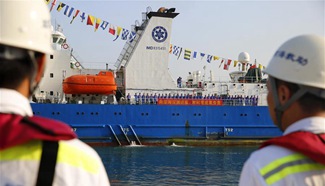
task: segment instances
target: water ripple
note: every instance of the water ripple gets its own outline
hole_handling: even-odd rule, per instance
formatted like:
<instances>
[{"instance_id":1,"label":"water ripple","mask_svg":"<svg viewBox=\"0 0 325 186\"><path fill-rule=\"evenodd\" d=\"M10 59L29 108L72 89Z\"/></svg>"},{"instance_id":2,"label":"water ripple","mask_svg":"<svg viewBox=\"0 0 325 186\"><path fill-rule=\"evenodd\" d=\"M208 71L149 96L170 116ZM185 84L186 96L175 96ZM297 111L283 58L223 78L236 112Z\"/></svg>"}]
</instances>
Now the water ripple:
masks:
<instances>
[{"instance_id":1,"label":"water ripple","mask_svg":"<svg viewBox=\"0 0 325 186\"><path fill-rule=\"evenodd\" d=\"M106 169L112 186L118 186L141 185L141 186L152 185L162 186L167 185L215 185L222 186L237 185L241 169L244 162L252 151L256 149L256 147L175 147L143 147L139 148L117 147L96 147L95 149L99 154L103 160Z\"/></svg>"}]
</instances>

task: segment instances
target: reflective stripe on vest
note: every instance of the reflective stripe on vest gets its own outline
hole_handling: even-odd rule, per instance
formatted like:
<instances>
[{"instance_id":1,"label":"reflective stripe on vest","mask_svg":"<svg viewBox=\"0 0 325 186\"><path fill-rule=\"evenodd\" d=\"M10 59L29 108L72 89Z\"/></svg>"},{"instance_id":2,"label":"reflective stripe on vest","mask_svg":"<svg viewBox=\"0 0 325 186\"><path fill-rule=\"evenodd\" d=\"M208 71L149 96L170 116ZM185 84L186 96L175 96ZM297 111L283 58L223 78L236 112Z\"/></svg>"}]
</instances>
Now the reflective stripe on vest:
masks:
<instances>
[{"instance_id":1,"label":"reflective stripe on vest","mask_svg":"<svg viewBox=\"0 0 325 186\"><path fill-rule=\"evenodd\" d=\"M268 185L271 185L276 182L292 174L310 171L319 170L325 169L325 166L314 161L303 155L296 153L276 160L263 167L259 172L263 177Z\"/></svg>"},{"instance_id":2,"label":"reflective stripe on vest","mask_svg":"<svg viewBox=\"0 0 325 186\"><path fill-rule=\"evenodd\" d=\"M66 164L83 170L89 173L94 174L99 173L100 166L96 158L86 153L82 150L78 148L63 141L59 141L59 147L57 160L57 164L61 163L62 164ZM38 140L33 140L33 141L17 146L13 147L0 151L1 155L0 157L0 161L40 161L41 157L42 146L42 142Z\"/></svg>"}]
</instances>

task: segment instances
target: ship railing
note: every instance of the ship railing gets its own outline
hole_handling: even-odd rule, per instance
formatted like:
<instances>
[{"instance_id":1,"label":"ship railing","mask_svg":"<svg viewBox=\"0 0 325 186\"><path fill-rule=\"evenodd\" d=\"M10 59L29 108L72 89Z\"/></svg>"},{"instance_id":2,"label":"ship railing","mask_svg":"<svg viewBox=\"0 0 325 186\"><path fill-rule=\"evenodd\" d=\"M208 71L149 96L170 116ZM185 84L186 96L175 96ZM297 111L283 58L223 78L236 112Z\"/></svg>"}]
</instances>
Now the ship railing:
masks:
<instances>
[{"instance_id":1,"label":"ship railing","mask_svg":"<svg viewBox=\"0 0 325 186\"><path fill-rule=\"evenodd\" d=\"M223 105L226 106L258 106L258 100L254 99L247 98L249 99L243 98L245 99L223 99Z\"/></svg>"},{"instance_id":2,"label":"ship railing","mask_svg":"<svg viewBox=\"0 0 325 186\"><path fill-rule=\"evenodd\" d=\"M254 96L256 97L250 97L246 98L242 97L243 98L238 97L230 98L205 98L194 98L196 99L188 98L177 98L173 97L169 98L152 98L146 99L139 98L141 99L136 98L128 100L128 98L125 103L125 104L138 105L157 105L159 99L173 99L174 101L177 100L189 100L192 102L196 100L207 100L211 101L220 100L222 101L222 104L219 106L260 106L258 100L259 100L258 96ZM175 103L173 102L170 104L172 105Z\"/></svg>"},{"instance_id":3,"label":"ship railing","mask_svg":"<svg viewBox=\"0 0 325 186\"><path fill-rule=\"evenodd\" d=\"M137 45L139 40L144 32L142 30L138 30L140 31L137 31L136 36L133 42L126 42L115 64L115 66L117 69L118 71L121 67L122 66L126 66Z\"/></svg>"},{"instance_id":4,"label":"ship railing","mask_svg":"<svg viewBox=\"0 0 325 186\"><path fill-rule=\"evenodd\" d=\"M225 77L220 77L219 80L211 81L200 81L196 82L190 81L183 81L179 84L178 85L179 88L206 88L208 86L216 86L218 84L223 83L228 84L232 83L236 83L240 85L249 84L266 84L266 82L264 81L250 81L240 82L236 81L236 82L229 80L229 78Z\"/></svg>"}]
</instances>

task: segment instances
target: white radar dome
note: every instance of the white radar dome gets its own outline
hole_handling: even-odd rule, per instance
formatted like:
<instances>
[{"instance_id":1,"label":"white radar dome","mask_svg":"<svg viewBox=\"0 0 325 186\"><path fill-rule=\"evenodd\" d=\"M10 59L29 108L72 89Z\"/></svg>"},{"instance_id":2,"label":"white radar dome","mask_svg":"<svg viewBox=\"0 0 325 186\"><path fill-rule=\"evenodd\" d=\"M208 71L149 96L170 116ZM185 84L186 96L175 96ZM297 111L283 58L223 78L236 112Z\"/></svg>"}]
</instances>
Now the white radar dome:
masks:
<instances>
[{"instance_id":1,"label":"white radar dome","mask_svg":"<svg viewBox=\"0 0 325 186\"><path fill-rule=\"evenodd\" d=\"M246 63L250 61L250 55L246 52L241 52L238 57L238 61L242 63Z\"/></svg>"}]
</instances>

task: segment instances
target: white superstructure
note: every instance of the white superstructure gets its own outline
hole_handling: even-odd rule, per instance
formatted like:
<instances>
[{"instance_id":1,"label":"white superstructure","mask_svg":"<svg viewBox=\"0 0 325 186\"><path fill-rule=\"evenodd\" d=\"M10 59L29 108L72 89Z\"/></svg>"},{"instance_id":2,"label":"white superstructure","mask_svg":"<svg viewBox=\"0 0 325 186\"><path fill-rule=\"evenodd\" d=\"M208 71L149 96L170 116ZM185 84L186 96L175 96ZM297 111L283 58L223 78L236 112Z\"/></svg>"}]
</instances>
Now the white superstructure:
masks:
<instances>
[{"instance_id":1,"label":"white superstructure","mask_svg":"<svg viewBox=\"0 0 325 186\"><path fill-rule=\"evenodd\" d=\"M266 105L266 99L267 89L265 84L262 80L262 75L260 69L254 68L245 71L246 64L250 62L250 56L246 51L239 54L238 60L242 66L241 71L231 72L230 75L231 80L226 82L219 81L213 78L213 72L210 71L210 78L205 78L199 70L192 72L186 77L180 78L177 80L173 79L168 69L168 65L170 52L170 44L172 25L172 21L179 13L174 13L175 9L159 9L158 13L149 10L143 14L143 19L141 24L135 26L136 36L132 42L127 41L116 63L115 80L117 87L116 98L112 95L64 95L62 88L62 83L64 79L72 75L79 74L97 74L101 69L84 69L80 62L72 55L72 49L68 44L64 35L57 29L52 33L54 54L48 56L47 68L42 81L36 91L35 96L37 102L66 103L112 103L116 101L125 100L129 99L131 104L136 104L135 95L161 96L174 95L182 96L186 95L192 97L196 96L203 100L206 97L217 96L223 99L246 99L253 96L258 97L258 105Z\"/></svg>"},{"instance_id":2,"label":"white superstructure","mask_svg":"<svg viewBox=\"0 0 325 186\"><path fill-rule=\"evenodd\" d=\"M212 77L212 71L209 79L205 80L202 76L200 71L195 71L190 74L187 79L183 78L180 86L177 81L173 79L168 70L172 20L179 14L167 9L164 11L152 12L152 11L144 13L146 16L141 25L136 27L137 35L135 39L132 43L128 42L125 45L116 63L117 71L117 77L116 81L122 97L128 95L143 94L148 95L158 94L162 95L169 94L175 95L186 94L205 96L205 95L240 96L257 96L263 99L259 99L259 105L265 105L266 87L264 83L261 83L261 73L256 70L254 77L244 78L246 74L245 66L250 60L250 56L246 51L239 54L239 61L242 65L242 71L234 72L230 73L231 81L226 82L214 81Z\"/></svg>"}]
</instances>

